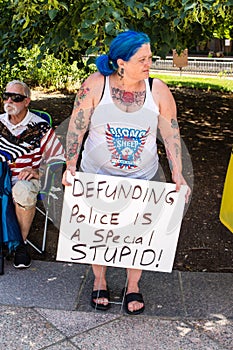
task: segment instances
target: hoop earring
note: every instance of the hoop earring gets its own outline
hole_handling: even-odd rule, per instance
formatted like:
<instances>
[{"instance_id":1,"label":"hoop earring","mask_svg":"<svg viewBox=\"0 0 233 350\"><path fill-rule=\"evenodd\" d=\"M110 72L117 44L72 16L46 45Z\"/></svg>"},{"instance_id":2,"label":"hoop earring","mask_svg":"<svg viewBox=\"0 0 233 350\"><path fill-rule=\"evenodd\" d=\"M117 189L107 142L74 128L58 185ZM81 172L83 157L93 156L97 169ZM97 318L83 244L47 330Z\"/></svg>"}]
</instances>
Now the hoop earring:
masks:
<instances>
[{"instance_id":1,"label":"hoop earring","mask_svg":"<svg viewBox=\"0 0 233 350\"><path fill-rule=\"evenodd\" d=\"M117 72L117 73L120 78L120 80L122 80L124 76L124 68L121 68L120 71Z\"/></svg>"}]
</instances>

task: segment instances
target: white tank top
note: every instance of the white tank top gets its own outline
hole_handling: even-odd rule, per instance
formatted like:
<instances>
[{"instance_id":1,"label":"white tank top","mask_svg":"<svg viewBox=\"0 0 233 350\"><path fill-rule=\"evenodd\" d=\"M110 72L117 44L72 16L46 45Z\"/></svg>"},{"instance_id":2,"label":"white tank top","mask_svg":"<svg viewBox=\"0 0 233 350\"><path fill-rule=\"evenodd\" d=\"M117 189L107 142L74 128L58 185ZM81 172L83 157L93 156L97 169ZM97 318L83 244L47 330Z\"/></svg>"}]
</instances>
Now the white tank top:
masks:
<instances>
[{"instance_id":1,"label":"white tank top","mask_svg":"<svg viewBox=\"0 0 233 350\"><path fill-rule=\"evenodd\" d=\"M81 167L82 171L89 173L94 173L117 176L124 176L149 180L156 174L158 167L158 159L156 139L159 110L153 99L148 80L145 80L146 88L146 96L144 104L138 111L132 112L125 112L119 109L114 103L110 92L109 77L106 77L105 87L102 99L95 109L91 119L88 136L84 145L84 149L82 155Z\"/></svg>"}]
</instances>

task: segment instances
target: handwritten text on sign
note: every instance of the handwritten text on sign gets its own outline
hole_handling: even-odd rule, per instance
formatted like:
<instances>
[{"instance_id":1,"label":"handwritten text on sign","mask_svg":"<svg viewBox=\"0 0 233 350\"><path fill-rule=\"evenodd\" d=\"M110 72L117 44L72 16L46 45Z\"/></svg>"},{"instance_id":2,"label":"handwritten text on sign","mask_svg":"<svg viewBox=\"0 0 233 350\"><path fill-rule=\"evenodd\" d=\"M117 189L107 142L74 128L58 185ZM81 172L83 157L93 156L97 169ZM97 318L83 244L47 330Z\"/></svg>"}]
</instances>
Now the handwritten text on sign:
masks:
<instances>
[{"instance_id":1,"label":"handwritten text on sign","mask_svg":"<svg viewBox=\"0 0 233 350\"><path fill-rule=\"evenodd\" d=\"M134 179L77 172L75 177L69 176L72 186L66 187L65 191L58 246L57 260L63 261L120 267L124 267L167 272L171 272L173 265L182 218L185 200L186 186L182 186L181 191L175 192L175 184Z\"/></svg>"}]
</instances>

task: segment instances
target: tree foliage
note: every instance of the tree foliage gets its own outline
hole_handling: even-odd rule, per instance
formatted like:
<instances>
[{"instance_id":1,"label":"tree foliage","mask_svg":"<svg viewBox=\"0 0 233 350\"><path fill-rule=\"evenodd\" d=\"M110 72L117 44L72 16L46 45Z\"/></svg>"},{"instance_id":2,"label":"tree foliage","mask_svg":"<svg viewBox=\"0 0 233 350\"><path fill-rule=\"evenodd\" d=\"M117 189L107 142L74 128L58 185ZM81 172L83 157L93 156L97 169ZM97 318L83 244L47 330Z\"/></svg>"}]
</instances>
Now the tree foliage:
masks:
<instances>
[{"instance_id":1,"label":"tree foliage","mask_svg":"<svg viewBox=\"0 0 233 350\"><path fill-rule=\"evenodd\" d=\"M146 32L151 38L153 53L164 56L173 48L180 49L196 45L198 41L215 36L233 38L233 0L147 0L143 1L133 0L33 0L0 0L0 12L1 16L0 31L0 61L3 68L6 63L13 65L22 58L19 54L19 48L31 49L36 43L40 48L40 53L38 57L38 65L40 65L41 59L46 53L52 53L59 58L70 63L77 60L78 65L83 66L82 56L87 55L94 55L107 51L109 43L116 34L127 29L132 29Z\"/></svg>"}]
</instances>

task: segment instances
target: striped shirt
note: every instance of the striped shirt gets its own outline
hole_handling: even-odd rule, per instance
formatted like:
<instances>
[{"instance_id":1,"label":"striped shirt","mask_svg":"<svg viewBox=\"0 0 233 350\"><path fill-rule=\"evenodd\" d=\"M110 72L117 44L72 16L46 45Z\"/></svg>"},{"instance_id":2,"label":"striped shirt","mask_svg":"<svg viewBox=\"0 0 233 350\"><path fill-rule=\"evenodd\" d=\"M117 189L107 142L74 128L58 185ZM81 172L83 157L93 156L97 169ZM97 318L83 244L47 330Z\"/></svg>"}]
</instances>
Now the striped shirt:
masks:
<instances>
[{"instance_id":1,"label":"striped shirt","mask_svg":"<svg viewBox=\"0 0 233 350\"><path fill-rule=\"evenodd\" d=\"M46 164L58 160L64 160L64 150L62 145L51 127L45 120L29 111L28 112L24 119L19 123L15 125L10 122L8 114L6 113L0 115L0 161L7 161L12 173L12 181L13 185L17 181L19 172L23 169L27 167L35 169L39 169L43 161Z\"/></svg>"}]
</instances>

